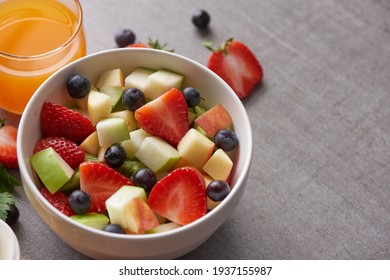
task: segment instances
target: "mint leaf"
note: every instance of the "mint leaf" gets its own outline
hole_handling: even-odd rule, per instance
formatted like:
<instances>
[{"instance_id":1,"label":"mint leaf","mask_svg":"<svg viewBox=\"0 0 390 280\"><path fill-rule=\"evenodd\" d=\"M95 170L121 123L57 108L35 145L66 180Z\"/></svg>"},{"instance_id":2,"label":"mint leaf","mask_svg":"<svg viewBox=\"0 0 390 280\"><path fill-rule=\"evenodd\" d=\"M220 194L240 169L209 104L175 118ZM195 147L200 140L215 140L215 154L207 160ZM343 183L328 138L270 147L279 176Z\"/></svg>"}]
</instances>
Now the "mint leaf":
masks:
<instances>
[{"instance_id":1,"label":"mint leaf","mask_svg":"<svg viewBox=\"0 0 390 280\"><path fill-rule=\"evenodd\" d=\"M0 164L0 193L5 192L7 192L12 193L14 185L15 186L20 186L21 183L15 178L10 175L9 174L5 168Z\"/></svg>"},{"instance_id":2,"label":"mint leaf","mask_svg":"<svg viewBox=\"0 0 390 280\"><path fill-rule=\"evenodd\" d=\"M0 193L0 219L5 221L7 217L10 206L11 205L15 203L15 200L12 194L8 192L2 192L4 193Z\"/></svg>"}]
</instances>

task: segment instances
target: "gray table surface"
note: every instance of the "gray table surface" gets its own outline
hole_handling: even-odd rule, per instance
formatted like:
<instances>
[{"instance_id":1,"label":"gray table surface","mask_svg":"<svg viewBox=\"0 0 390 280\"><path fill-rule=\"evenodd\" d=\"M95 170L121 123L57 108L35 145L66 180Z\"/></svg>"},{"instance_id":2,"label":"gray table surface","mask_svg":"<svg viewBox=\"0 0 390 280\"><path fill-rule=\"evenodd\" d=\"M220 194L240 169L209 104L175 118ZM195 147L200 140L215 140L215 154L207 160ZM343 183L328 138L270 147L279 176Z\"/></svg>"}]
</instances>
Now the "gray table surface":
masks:
<instances>
[{"instance_id":1,"label":"gray table surface","mask_svg":"<svg viewBox=\"0 0 390 280\"><path fill-rule=\"evenodd\" d=\"M262 63L265 73L264 81L244 103L251 121L254 137L254 156L246 191L237 209L212 237L197 249L181 259L390 259L390 0L325 0L321 1L299 0L213 0L189 1L171 0L93 1L83 0L85 27L89 53L115 48L114 35L120 28L130 28L136 33L138 41L147 41L148 37L165 42L177 52L206 65L209 52L199 43L209 40L219 43L230 37L243 41L250 47ZM25 197L22 189L17 190L17 203L21 212L20 222L13 227L19 239L22 257L29 259L87 259L59 239L36 214ZM207 32L198 32L191 23L191 15L198 7L207 10L213 19ZM8 117L16 125L19 119L0 110L0 117Z\"/></svg>"}]
</instances>

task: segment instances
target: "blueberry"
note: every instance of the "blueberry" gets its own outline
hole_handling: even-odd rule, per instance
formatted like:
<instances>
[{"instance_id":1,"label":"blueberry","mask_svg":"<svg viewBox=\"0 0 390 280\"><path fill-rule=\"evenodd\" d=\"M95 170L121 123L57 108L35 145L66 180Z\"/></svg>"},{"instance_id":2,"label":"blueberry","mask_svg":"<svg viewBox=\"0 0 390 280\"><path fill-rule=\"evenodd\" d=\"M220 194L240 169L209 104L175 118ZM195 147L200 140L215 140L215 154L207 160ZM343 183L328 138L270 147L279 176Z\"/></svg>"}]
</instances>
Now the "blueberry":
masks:
<instances>
[{"instance_id":1,"label":"blueberry","mask_svg":"<svg viewBox=\"0 0 390 280\"><path fill-rule=\"evenodd\" d=\"M137 186L141 187L145 189L145 192L150 192L156 183L157 181L156 177L154 173L151 169L147 168L141 168L134 173L133 179L133 183Z\"/></svg>"},{"instance_id":2,"label":"blueberry","mask_svg":"<svg viewBox=\"0 0 390 280\"><path fill-rule=\"evenodd\" d=\"M9 206L9 210L7 212L7 218L6 218L5 222L10 225L15 224L18 220L20 216L20 213L18 208L14 204L10 204Z\"/></svg>"},{"instance_id":3,"label":"blueberry","mask_svg":"<svg viewBox=\"0 0 390 280\"><path fill-rule=\"evenodd\" d=\"M217 148L220 148L226 152L228 152L234 150L238 145L238 139L234 131L224 129L217 132L214 138L214 141Z\"/></svg>"},{"instance_id":4,"label":"blueberry","mask_svg":"<svg viewBox=\"0 0 390 280\"><path fill-rule=\"evenodd\" d=\"M142 91L136 88L129 88L124 91L124 92L122 96L122 102L128 110L133 112L145 104L145 96Z\"/></svg>"},{"instance_id":5,"label":"blueberry","mask_svg":"<svg viewBox=\"0 0 390 280\"><path fill-rule=\"evenodd\" d=\"M123 29L119 31L118 31L115 36L115 40L117 44L118 47L122 48L134 43L136 38L135 35L135 34L132 30L128 29Z\"/></svg>"},{"instance_id":6,"label":"blueberry","mask_svg":"<svg viewBox=\"0 0 390 280\"><path fill-rule=\"evenodd\" d=\"M110 224L106 225L103 229L103 231L109 232L113 233L124 234L126 233L124 229L120 225L116 224Z\"/></svg>"},{"instance_id":7,"label":"blueberry","mask_svg":"<svg viewBox=\"0 0 390 280\"><path fill-rule=\"evenodd\" d=\"M79 190L74 190L68 197L68 201L71 208L74 212L78 214L82 214L86 213L89 209L91 204L91 198L89 194L83 191Z\"/></svg>"},{"instance_id":8,"label":"blueberry","mask_svg":"<svg viewBox=\"0 0 390 280\"><path fill-rule=\"evenodd\" d=\"M91 85L90 86L90 82L86 77L77 74L70 77L67 82L67 90L69 95L73 98L79 99L83 98L88 95Z\"/></svg>"},{"instance_id":9,"label":"blueberry","mask_svg":"<svg viewBox=\"0 0 390 280\"><path fill-rule=\"evenodd\" d=\"M113 144L107 149L104 155L105 162L111 167L117 167L121 166L124 162L126 158L126 150L119 144Z\"/></svg>"},{"instance_id":10,"label":"blueberry","mask_svg":"<svg viewBox=\"0 0 390 280\"><path fill-rule=\"evenodd\" d=\"M197 89L190 87L186 87L182 92L184 96L188 107L194 107L200 104L201 98L199 91Z\"/></svg>"},{"instance_id":11,"label":"blueberry","mask_svg":"<svg viewBox=\"0 0 390 280\"><path fill-rule=\"evenodd\" d=\"M211 200L216 201L221 201L225 199L230 192L230 188L229 184L225 181L221 180L215 180L210 182L207 188L207 195Z\"/></svg>"},{"instance_id":12,"label":"blueberry","mask_svg":"<svg viewBox=\"0 0 390 280\"><path fill-rule=\"evenodd\" d=\"M205 29L208 27L210 20L210 15L204 10L197 10L192 16L192 23L199 29Z\"/></svg>"}]
</instances>

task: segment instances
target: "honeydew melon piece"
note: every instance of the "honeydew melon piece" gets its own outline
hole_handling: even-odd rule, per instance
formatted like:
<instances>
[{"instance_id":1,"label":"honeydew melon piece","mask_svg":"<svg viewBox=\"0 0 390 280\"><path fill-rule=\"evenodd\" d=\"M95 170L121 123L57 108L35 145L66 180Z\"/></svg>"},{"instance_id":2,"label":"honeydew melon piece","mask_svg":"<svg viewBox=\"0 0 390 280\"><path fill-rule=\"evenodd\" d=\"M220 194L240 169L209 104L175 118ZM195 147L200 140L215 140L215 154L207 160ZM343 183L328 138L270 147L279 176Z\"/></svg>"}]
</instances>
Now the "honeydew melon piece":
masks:
<instances>
[{"instance_id":1,"label":"honeydew melon piece","mask_svg":"<svg viewBox=\"0 0 390 280\"><path fill-rule=\"evenodd\" d=\"M113 109L119 101L120 102L124 89L124 87L122 86L104 86L100 88L100 92L105 94L109 96L111 99L111 105Z\"/></svg>"},{"instance_id":2,"label":"honeydew melon piece","mask_svg":"<svg viewBox=\"0 0 390 280\"><path fill-rule=\"evenodd\" d=\"M74 171L58 154L53 148L49 147L34 154L31 158L31 163L38 176L41 180L47 189L53 194L59 190L73 175Z\"/></svg>"},{"instance_id":3,"label":"honeydew melon piece","mask_svg":"<svg viewBox=\"0 0 390 280\"><path fill-rule=\"evenodd\" d=\"M190 163L190 165L195 167L200 171L204 165L213 153L215 145L213 141L208 138L192 127L182 138L178 144L177 148L179 155Z\"/></svg>"},{"instance_id":4,"label":"honeydew melon piece","mask_svg":"<svg viewBox=\"0 0 390 280\"><path fill-rule=\"evenodd\" d=\"M156 136L151 136L145 138L136 152L135 156L155 173L165 172L171 169L180 158L180 156L177 150L161 138Z\"/></svg>"},{"instance_id":5,"label":"honeydew melon piece","mask_svg":"<svg viewBox=\"0 0 390 280\"><path fill-rule=\"evenodd\" d=\"M223 180L227 181L231 172L233 165L233 163L229 156L221 149L217 149L203 167L203 171L205 171L209 176L215 180Z\"/></svg>"},{"instance_id":6,"label":"honeydew melon piece","mask_svg":"<svg viewBox=\"0 0 390 280\"><path fill-rule=\"evenodd\" d=\"M130 132L130 139L132 139L137 147L137 149L139 148L141 144L144 140L147 137L152 136L144 130L140 128L136 130Z\"/></svg>"},{"instance_id":7,"label":"honeydew melon piece","mask_svg":"<svg viewBox=\"0 0 390 280\"><path fill-rule=\"evenodd\" d=\"M134 113L128 110L123 110L115 112L114 112L109 115L109 117L117 117L122 118L126 121L129 131L132 131L137 129L138 127L138 125L135 119L134 114Z\"/></svg>"},{"instance_id":8,"label":"honeydew melon piece","mask_svg":"<svg viewBox=\"0 0 390 280\"><path fill-rule=\"evenodd\" d=\"M100 75L96 84L96 86L99 90L103 87L107 86L118 87L123 87L124 85L124 76L122 70L118 68L106 71L100 74Z\"/></svg>"},{"instance_id":9,"label":"honeydew melon piece","mask_svg":"<svg viewBox=\"0 0 390 280\"><path fill-rule=\"evenodd\" d=\"M94 126L102 119L108 117L111 112L112 107L111 106L111 98L107 95L94 90L91 90L89 94L88 101L88 113L92 123Z\"/></svg>"},{"instance_id":10,"label":"honeydew melon piece","mask_svg":"<svg viewBox=\"0 0 390 280\"><path fill-rule=\"evenodd\" d=\"M161 69L148 76L147 81L144 92L145 97L148 99L154 99L173 88L181 89L184 78L182 75L163 69Z\"/></svg>"},{"instance_id":11,"label":"honeydew melon piece","mask_svg":"<svg viewBox=\"0 0 390 280\"><path fill-rule=\"evenodd\" d=\"M161 224L156 227L146 231L145 233L151 234L154 233L159 233L168 231L172 230L181 226L181 225L174 222L167 222L169 223Z\"/></svg>"},{"instance_id":12,"label":"honeydew melon piece","mask_svg":"<svg viewBox=\"0 0 390 280\"><path fill-rule=\"evenodd\" d=\"M99 144L101 147L105 146L109 146L115 143L119 143L126 140L130 139L129 131L127 124L125 120L121 118L108 118L101 120L97 123L96 128Z\"/></svg>"},{"instance_id":13,"label":"honeydew melon piece","mask_svg":"<svg viewBox=\"0 0 390 280\"><path fill-rule=\"evenodd\" d=\"M96 131L95 131L89 135L80 145L80 148L85 152L91 155L96 156L97 156L100 148L98 137Z\"/></svg>"},{"instance_id":14,"label":"honeydew melon piece","mask_svg":"<svg viewBox=\"0 0 390 280\"><path fill-rule=\"evenodd\" d=\"M78 214L70 216L70 218L77 222L86 226L87 226L101 230L109 223L109 219L106 215L98 213L96 213L90 212L92 213Z\"/></svg>"},{"instance_id":15,"label":"honeydew melon piece","mask_svg":"<svg viewBox=\"0 0 390 280\"><path fill-rule=\"evenodd\" d=\"M106 201L106 206L111 223L118 224L127 230L133 233L144 233L145 231L158 226L159 223L155 215L146 202L146 194L144 188L133 186L123 186L110 197Z\"/></svg>"},{"instance_id":16,"label":"honeydew melon piece","mask_svg":"<svg viewBox=\"0 0 390 280\"><path fill-rule=\"evenodd\" d=\"M156 71L149 69L141 67L136 69L128 75L125 79L125 88L136 88L140 90L144 93L147 82L147 78L153 73Z\"/></svg>"},{"instance_id":17,"label":"honeydew melon piece","mask_svg":"<svg viewBox=\"0 0 390 280\"><path fill-rule=\"evenodd\" d=\"M121 143L121 146L125 149L126 153L126 158L129 159L133 159L138 148L136 144L133 139L128 139L130 140L126 140Z\"/></svg>"}]
</instances>

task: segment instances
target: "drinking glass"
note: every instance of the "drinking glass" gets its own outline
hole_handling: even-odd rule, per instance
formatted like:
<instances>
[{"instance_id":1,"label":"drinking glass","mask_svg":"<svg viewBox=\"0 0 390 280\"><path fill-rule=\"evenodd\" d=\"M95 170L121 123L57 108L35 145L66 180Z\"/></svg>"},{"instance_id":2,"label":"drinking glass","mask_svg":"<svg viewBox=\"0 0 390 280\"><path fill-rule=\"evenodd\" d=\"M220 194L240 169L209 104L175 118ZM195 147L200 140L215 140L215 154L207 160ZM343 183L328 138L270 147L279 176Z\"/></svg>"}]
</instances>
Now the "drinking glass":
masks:
<instances>
[{"instance_id":1,"label":"drinking glass","mask_svg":"<svg viewBox=\"0 0 390 280\"><path fill-rule=\"evenodd\" d=\"M24 109L32 95L40 85L44 81L53 73L70 62L86 54L86 42L83 27L83 16L81 4L78 0L0 0L0 107L9 112L21 115Z\"/></svg>"}]
</instances>

